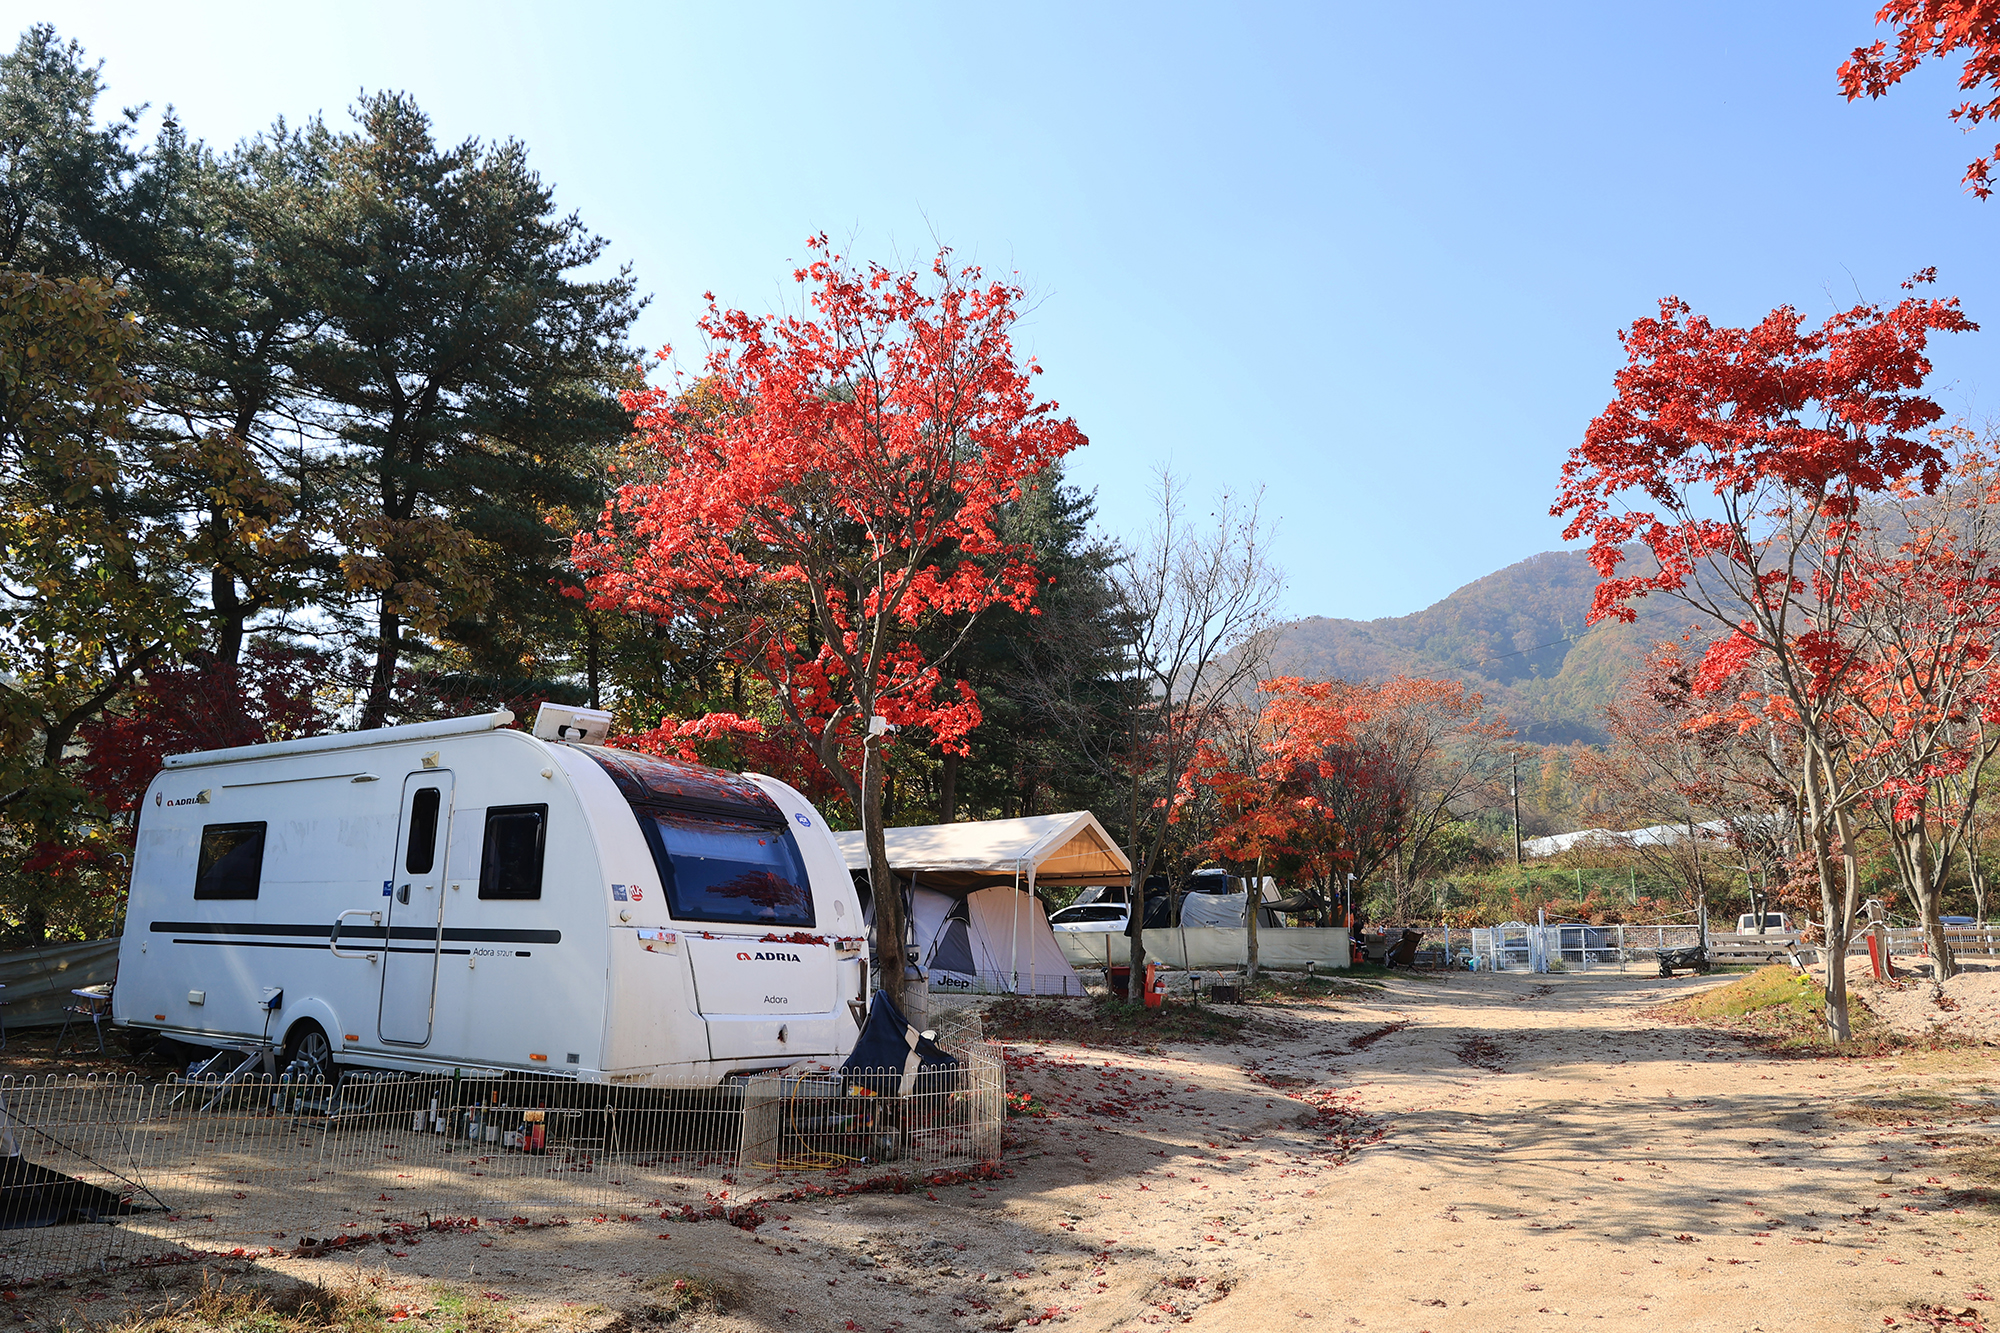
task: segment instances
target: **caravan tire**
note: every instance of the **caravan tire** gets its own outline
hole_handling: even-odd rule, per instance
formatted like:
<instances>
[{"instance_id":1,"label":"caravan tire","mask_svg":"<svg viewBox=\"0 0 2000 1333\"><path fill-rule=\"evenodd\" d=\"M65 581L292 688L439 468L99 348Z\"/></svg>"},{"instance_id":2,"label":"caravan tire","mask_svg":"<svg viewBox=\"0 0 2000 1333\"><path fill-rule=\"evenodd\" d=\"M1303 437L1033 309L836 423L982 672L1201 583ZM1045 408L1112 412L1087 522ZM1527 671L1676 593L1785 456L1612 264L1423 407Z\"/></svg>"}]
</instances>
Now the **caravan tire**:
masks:
<instances>
[{"instance_id":1,"label":"caravan tire","mask_svg":"<svg viewBox=\"0 0 2000 1333\"><path fill-rule=\"evenodd\" d=\"M323 1082L331 1085L336 1082L340 1071L333 1058L333 1048L325 1031L315 1022L307 1020L295 1026L287 1036L279 1073L298 1083Z\"/></svg>"}]
</instances>

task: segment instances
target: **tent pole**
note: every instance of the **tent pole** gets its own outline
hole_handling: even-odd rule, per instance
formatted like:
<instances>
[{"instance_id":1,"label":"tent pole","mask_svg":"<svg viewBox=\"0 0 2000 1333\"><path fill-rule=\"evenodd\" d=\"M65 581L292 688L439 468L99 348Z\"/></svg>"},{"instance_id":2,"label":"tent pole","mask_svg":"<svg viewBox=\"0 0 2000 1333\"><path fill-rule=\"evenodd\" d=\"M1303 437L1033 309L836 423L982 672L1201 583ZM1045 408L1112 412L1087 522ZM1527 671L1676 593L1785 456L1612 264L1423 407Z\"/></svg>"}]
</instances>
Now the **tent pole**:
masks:
<instances>
[{"instance_id":1,"label":"tent pole","mask_svg":"<svg viewBox=\"0 0 2000 1333\"><path fill-rule=\"evenodd\" d=\"M1039 947L1040 939L1039 934L1037 940L1031 943L1030 964L1030 994L1039 995L1036 965L1036 958ZM1035 905L1035 887L1037 866L1031 861L1028 866L1028 891L1030 905Z\"/></svg>"},{"instance_id":2,"label":"tent pole","mask_svg":"<svg viewBox=\"0 0 2000 1333\"><path fill-rule=\"evenodd\" d=\"M1012 910L1010 920L1010 992L1018 996L1018 933L1019 911L1020 867L1018 861L1015 868L1014 885L1015 894L1011 902Z\"/></svg>"}]
</instances>

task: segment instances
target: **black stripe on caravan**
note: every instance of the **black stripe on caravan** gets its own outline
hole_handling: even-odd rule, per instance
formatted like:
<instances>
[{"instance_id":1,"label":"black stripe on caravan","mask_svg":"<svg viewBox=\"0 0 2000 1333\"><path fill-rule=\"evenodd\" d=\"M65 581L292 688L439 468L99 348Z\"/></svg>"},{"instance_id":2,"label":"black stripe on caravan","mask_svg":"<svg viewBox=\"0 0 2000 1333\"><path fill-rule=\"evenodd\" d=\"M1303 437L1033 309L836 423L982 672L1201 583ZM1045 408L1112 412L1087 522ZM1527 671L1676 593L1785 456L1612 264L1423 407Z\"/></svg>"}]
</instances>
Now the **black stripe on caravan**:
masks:
<instances>
[{"instance_id":1,"label":"black stripe on caravan","mask_svg":"<svg viewBox=\"0 0 2000 1333\"><path fill-rule=\"evenodd\" d=\"M247 940L233 940L209 938L175 938L171 942L178 944L187 944L219 946L322 950L328 947L325 943L300 943ZM383 952L423 955L438 953L448 955L471 955L473 950L466 948L401 948L389 946L384 948ZM516 957L531 957L530 951L513 951Z\"/></svg>"},{"instance_id":2,"label":"black stripe on caravan","mask_svg":"<svg viewBox=\"0 0 2000 1333\"><path fill-rule=\"evenodd\" d=\"M171 942L178 944L189 944L215 946L324 950L329 946L323 943L317 944L250 940L244 941L208 938L175 938ZM471 954L471 949L454 949L411 948L387 946L380 951L391 953L400 953L426 955L434 953L453 954Z\"/></svg>"},{"instance_id":3,"label":"black stripe on caravan","mask_svg":"<svg viewBox=\"0 0 2000 1333\"><path fill-rule=\"evenodd\" d=\"M331 937L331 927L326 925L208 922L156 922L150 924L150 932L209 936L233 935L299 937L326 940ZM561 932L557 930L446 928L441 932L443 940L470 943L511 943L556 944L561 942ZM408 927L342 927L341 939L434 939L438 933L436 927Z\"/></svg>"}]
</instances>

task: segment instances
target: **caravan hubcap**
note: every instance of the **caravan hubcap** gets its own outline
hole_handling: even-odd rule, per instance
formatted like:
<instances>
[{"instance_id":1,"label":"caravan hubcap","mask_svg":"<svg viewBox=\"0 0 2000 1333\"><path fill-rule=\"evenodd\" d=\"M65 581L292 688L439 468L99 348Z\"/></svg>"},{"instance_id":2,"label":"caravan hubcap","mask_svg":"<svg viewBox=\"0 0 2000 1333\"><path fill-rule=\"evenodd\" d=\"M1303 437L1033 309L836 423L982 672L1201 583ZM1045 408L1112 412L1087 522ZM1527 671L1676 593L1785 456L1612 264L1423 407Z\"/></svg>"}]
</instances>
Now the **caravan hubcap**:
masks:
<instances>
[{"instance_id":1,"label":"caravan hubcap","mask_svg":"<svg viewBox=\"0 0 2000 1333\"><path fill-rule=\"evenodd\" d=\"M330 1080L332 1051L329 1040L323 1033L316 1030L304 1034L285 1072L296 1082L323 1082Z\"/></svg>"}]
</instances>

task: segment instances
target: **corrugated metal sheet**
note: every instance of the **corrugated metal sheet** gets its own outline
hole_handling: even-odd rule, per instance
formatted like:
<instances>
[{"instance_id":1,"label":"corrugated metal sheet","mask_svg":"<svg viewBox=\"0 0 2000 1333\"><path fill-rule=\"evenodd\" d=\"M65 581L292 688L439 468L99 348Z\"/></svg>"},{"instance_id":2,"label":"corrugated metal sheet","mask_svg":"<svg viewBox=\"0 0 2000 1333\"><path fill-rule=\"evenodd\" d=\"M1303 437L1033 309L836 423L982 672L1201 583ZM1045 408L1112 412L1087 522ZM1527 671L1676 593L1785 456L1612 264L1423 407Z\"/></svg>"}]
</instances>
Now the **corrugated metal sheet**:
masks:
<instances>
[{"instance_id":1,"label":"corrugated metal sheet","mask_svg":"<svg viewBox=\"0 0 2000 1333\"><path fill-rule=\"evenodd\" d=\"M62 1022L62 1008L79 1002L71 994L71 989L114 981L117 969L118 938L104 940L56 945L30 950L0 954L0 981L6 988L0 995L6 1006L0 1013L9 1029Z\"/></svg>"}]
</instances>

